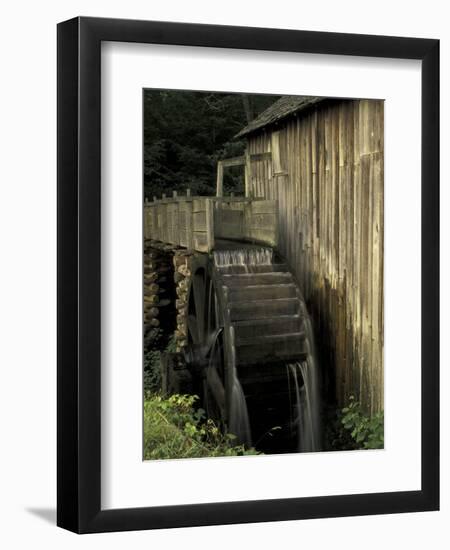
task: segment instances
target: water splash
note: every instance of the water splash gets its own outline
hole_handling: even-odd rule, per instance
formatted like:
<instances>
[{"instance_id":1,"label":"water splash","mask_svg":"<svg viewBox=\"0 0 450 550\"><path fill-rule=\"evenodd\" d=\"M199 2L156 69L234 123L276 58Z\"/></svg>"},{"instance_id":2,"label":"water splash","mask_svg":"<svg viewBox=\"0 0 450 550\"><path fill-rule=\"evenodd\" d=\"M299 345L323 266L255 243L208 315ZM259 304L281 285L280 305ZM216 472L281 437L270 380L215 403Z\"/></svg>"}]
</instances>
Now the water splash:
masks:
<instances>
[{"instance_id":1,"label":"water splash","mask_svg":"<svg viewBox=\"0 0 450 550\"><path fill-rule=\"evenodd\" d=\"M271 265L273 258L273 249L264 247L257 247L251 248L229 250L224 250L214 251L214 262L217 267L242 266Z\"/></svg>"}]
</instances>

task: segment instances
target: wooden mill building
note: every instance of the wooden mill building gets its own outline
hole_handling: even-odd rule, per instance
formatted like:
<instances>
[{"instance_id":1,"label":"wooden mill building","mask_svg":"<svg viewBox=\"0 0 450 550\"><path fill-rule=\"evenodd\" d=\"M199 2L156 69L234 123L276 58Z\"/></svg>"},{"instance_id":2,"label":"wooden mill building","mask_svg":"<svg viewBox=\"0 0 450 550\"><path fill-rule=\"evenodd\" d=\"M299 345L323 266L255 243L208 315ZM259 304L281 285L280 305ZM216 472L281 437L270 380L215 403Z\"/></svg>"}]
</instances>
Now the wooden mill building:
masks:
<instances>
[{"instance_id":1,"label":"wooden mill building","mask_svg":"<svg viewBox=\"0 0 450 550\"><path fill-rule=\"evenodd\" d=\"M278 247L296 276L314 321L318 351L325 374L325 391L342 406L352 394L372 413L383 409L383 196L384 104L382 100L346 100L298 96L285 96L265 111L240 132L237 137L246 137L245 172L246 196L278 200Z\"/></svg>"}]
</instances>

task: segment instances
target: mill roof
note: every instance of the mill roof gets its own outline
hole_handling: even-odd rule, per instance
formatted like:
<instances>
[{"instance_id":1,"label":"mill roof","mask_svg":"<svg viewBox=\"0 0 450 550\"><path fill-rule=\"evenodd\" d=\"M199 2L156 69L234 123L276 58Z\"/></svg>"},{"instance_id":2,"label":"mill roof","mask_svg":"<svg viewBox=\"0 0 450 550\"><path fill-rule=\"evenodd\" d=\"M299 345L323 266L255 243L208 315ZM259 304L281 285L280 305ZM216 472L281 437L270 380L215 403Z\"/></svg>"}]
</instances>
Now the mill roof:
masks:
<instances>
[{"instance_id":1,"label":"mill roof","mask_svg":"<svg viewBox=\"0 0 450 550\"><path fill-rule=\"evenodd\" d=\"M324 97L312 96L283 96L253 120L236 135L236 137L242 137L262 128L269 125L273 124L290 115L298 112L325 99Z\"/></svg>"}]
</instances>

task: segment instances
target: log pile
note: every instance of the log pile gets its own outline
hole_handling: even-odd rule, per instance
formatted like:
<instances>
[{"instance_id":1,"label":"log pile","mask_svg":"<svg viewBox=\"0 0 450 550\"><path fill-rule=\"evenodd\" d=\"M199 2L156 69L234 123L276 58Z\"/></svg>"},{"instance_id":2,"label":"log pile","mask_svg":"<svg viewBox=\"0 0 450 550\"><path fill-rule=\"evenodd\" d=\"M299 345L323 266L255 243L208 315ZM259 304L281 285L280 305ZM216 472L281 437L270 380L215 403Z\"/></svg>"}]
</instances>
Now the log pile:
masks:
<instances>
[{"instance_id":1,"label":"log pile","mask_svg":"<svg viewBox=\"0 0 450 550\"><path fill-rule=\"evenodd\" d=\"M187 344L187 307L188 295L191 278L191 266L192 252L182 249L175 250L173 246L152 240L146 239L144 243L144 332L149 333L152 329L159 328L173 332L174 314L176 315L176 327L174 332L176 343L176 351L180 353Z\"/></svg>"},{"instance_id":2,"label":"log pile","mask_svg":"<svg viewBox=\"0 0 450 550\"><path fill-rule=\"evenodd\" d=\"M173 266L171 258L172 252L171 247L146 239L144 243L144 317L144 330L147 334L149 330L160 327L162 319L162 308L167 308L171 303L170 296L167 291L167 287L173 283Z\"/></svg>"},{"instance_id":3,"label":"log pile","mask_svg":"<svg viewBox=\"0 0 450 550\"><path fill-rule=\"evenodd\" d=\"M174 277L176 285L176 295L177 327L175 331L176 347L177 352L181 352L187 344L187 320L188 294L191 278L191 265L192 253L185 250L177 250L174 254L173 260L175 272Z\"/></svg>"}]
</instances>

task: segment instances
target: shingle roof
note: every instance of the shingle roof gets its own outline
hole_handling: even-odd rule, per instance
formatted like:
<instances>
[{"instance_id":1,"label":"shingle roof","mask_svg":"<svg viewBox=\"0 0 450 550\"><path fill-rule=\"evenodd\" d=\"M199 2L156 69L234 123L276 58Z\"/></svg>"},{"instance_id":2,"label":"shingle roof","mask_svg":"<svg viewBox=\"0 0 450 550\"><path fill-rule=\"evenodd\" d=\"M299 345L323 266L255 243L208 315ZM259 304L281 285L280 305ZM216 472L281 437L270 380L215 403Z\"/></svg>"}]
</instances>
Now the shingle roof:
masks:
<instances>
[{"instance_id":1,"label":"shingle roof","mask_svg":"<svg viewBox=\"0 0 450 550\"><path fill-rule=\"evenodd\" d=\"M277 122L289 115L300 111L308 107L325 99L324 97L310 96L283 96L277 101L264 111L239 132L235 137L242 137L270 124Z\"/></svg>"}]
</instances>

